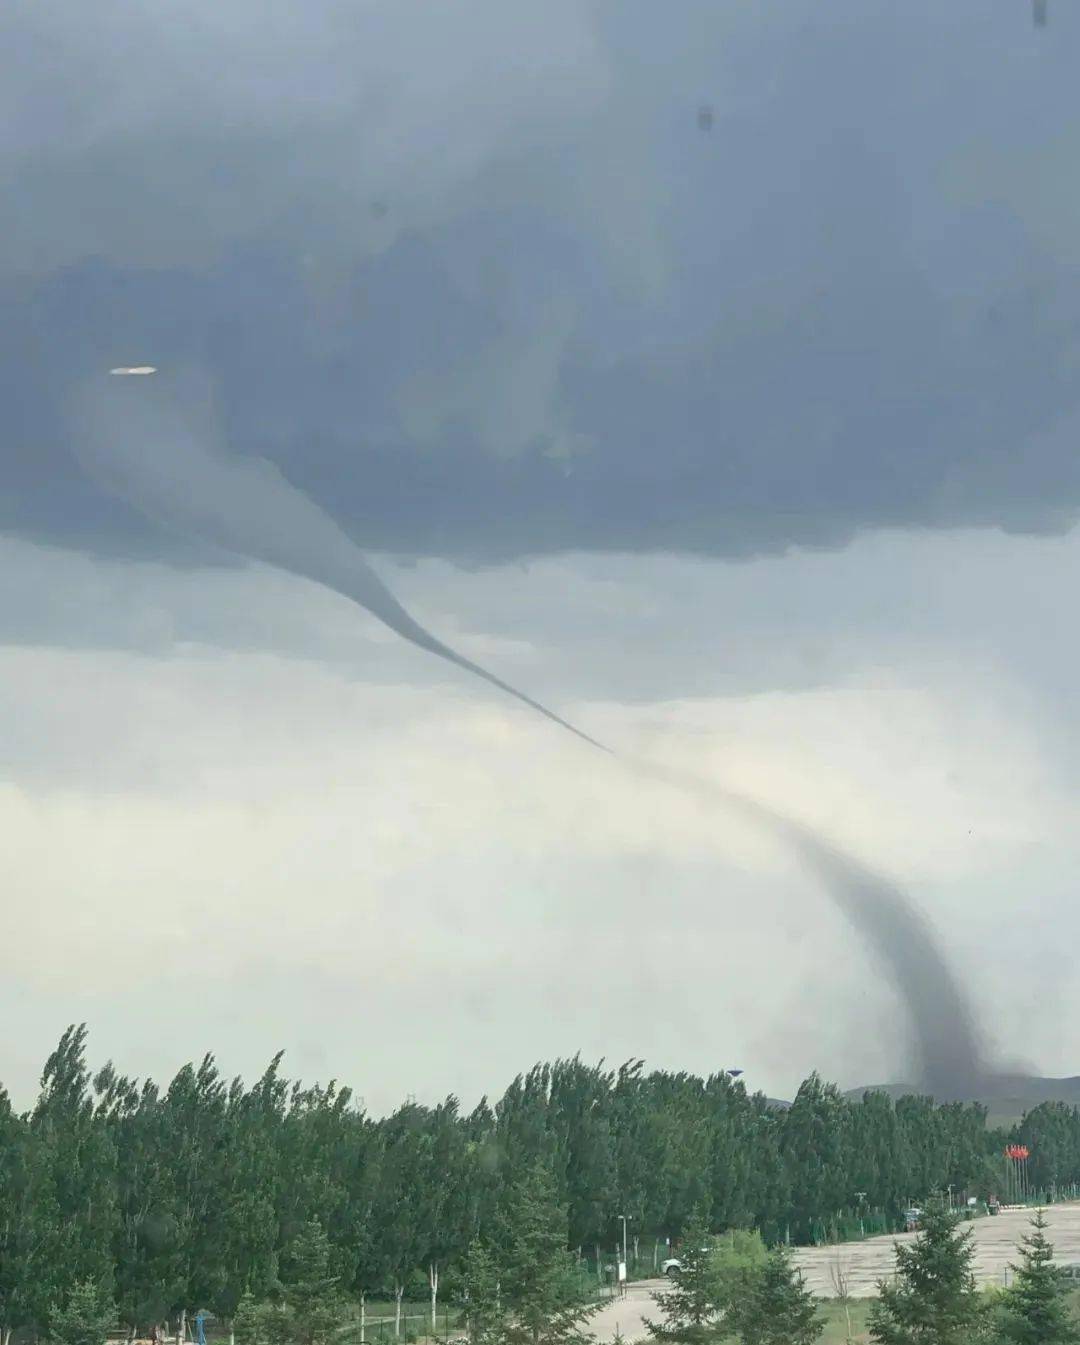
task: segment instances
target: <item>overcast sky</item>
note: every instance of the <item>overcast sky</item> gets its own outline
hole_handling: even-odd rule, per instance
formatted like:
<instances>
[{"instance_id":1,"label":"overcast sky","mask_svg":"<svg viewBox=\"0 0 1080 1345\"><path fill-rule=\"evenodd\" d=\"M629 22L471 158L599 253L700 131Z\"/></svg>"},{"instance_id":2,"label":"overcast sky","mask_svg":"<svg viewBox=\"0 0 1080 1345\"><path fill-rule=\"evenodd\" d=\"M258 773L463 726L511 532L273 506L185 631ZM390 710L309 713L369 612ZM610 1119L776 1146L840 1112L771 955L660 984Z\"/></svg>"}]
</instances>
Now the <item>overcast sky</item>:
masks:
<instances>
[{"instance_id":1,"label":"overcast sky","mask_svg":"<svg viewBox=\"0 0 1080 1345\"><path fill-rule=\"evenodd\" d=\"M23 1102L66 1023L87 1019L95 1058L160 1077L207 1050L248 1076L283 1046L293 1075L341 1078L378 1110L455 1091L471 1102L537 1059L571 1053L703 1071L740 1065L752 1086L786 1096L813 1067L849 1086L902 1073L905 1032L896 995L809 875L765 836L637 778L308 581L221 554L153 522L82 469L85 391L117 364L155 364L221 453L266 458L350 533L415 617L466 654L610 744L691 768L800 817L908 887L963 973L992 1040L1049 1073L1080 1073L1075 874L1080 847L1076 693L1080 480L1080 12L1063 0L1035 30L1028 0L753 0L458 0L188 0L183 4L10 0L0 14L0 752L1 1012L0 1079Z\"/></svg>"}]
</instances>

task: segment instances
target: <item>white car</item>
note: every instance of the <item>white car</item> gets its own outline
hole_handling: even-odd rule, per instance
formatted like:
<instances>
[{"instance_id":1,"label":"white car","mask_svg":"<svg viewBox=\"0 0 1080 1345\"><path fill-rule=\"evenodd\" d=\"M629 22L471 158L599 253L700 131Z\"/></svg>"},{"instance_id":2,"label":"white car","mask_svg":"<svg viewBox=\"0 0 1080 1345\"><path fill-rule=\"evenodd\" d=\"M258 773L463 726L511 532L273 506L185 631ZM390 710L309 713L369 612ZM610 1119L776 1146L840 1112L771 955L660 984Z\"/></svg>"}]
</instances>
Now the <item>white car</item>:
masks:
<instances>
[{"instance_id":1,"label":"white car","mask_svg":"<svg viewBox=\"0 0 1080 1345\"><path fill-rule=\"evenodd\" d=\"M662 1273L669 1278L677 1277L681 1273L683 1268L682 1261L677 1257L670 1257L662 1263ZM707 1255L714 1249L707 1246L700 1249L703 1255Z\"/></svg>"}]
</instances>

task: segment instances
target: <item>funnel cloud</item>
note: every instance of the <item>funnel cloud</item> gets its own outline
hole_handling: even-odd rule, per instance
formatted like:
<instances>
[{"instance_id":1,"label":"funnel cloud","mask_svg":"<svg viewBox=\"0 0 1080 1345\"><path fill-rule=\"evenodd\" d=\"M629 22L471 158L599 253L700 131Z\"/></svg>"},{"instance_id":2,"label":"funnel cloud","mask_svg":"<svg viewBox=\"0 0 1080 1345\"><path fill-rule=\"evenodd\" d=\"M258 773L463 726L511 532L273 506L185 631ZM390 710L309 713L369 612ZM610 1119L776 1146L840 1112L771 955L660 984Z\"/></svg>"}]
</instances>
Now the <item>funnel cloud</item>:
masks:
<instances>
[{"instance_id":1,"label":"funnel cloud","mask_svg":"<svg viewBox=\"0 0 1080 1345\"><path fill-rule=\"evenodd\" d=\"M790 847L816 878L887 973L908 1012L920 1086L940 1097L969 1095L986 1073L969 1003L921 913L900 889L805 826L750 798L651 762L624 758L525 693L450 648L415 620L378 576L356 544L323 509L290 484L277 468L265 460L232 456L213 446L213 431L181 415L167 379L125 385L120 395L96 382L80 398L76 452L86 473L155 521L240 556L266 563L321 584L356 603L411 643L488 682L593 747L616 757L640 774L734 811Z\"/></svg>"},{"instance_id":2,"label":"funnel cloud","mask_svg":"<svg viewBox=\"0 0 1080 1345\"><path fill-rule=\"evenodd\" d=\"M76 450L86 470L102 484L158 522L230 552L277 567L326 586L359 605L411 643L484 680L595 747L608 750L548 708L447 646L419 624L400 604L355 545L330 516L290 484L276 467L265 459L231 457L212 449L170 405L163 379L141 401L90 397L86 402L87 423L97 428Z\"/></svg>"},{"instance_id":3,"label":"funnel cloud","mask_svg":"<svg viewBox=\"0 0 1080 1345\"><path fill-rule=\"evenodd\" d=\"M935 939L931 928L910 897L897 886L804 825L753 799L648 761L634 763L641 772L733 810L769 832L796 852L806 869L812 872L889 976L907 1011L912 1031L918 1085L940 1100L976 1096L988 1073L983 1061L982 1046L968 999Z\"/></svg>"}]
</instances>

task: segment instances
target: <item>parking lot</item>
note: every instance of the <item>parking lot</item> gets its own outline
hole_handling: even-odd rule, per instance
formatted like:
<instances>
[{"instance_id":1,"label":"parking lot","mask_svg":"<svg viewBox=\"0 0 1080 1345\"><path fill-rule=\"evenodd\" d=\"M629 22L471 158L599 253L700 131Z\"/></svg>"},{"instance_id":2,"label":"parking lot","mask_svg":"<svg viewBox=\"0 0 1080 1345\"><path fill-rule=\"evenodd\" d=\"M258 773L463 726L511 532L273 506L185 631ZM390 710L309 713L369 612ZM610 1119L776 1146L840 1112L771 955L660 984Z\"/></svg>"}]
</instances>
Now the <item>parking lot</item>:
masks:
<instances>
[{"instance_id":1,"label":"parking lot","mask_svg":"<svg viewBox=\"0 0 1080 1345\"><path fill-rule=\"evenodd\" d=\"M847 1278L849 1296L863 1298L874 1295L878 1282L894 1272L894 1242L911 1242L917 1234L898 1234L833 1247L793 1248L793 1260L803 1273L808 1286L818 1297L833 1298L837 1293L833 1275L837 1266ZM971 1224L975 1251L974 1268L978 1283L1005 1284L1008 1265L1017 1259L1016 1244L1027 1229L1033 1211L1025 1209L1007 1209L998 1216L978 1219ZM590 1324L600 1342L613 1340L617 1333L628 1342L646 1337L645 1318L659 1316L653 1293L667 1286L664 1280L631 1283L625 1297L608 1303ZM1080 1202L1050 1206L1046 1212L1058 1264L1080 1263Z\"/></svg>"},{"instance_id":2,"label":"parking lot","mask_svg":"<svg viewBox=\"0 0 1080 1345\"><path fill-rule=\"evenodd\" d=\"M794 1259L813 1292L824 1297L836 1297L835 1276L837 1266L847 1277L851 1297L867 1297L875 1292L878 1281L894 1272L894 1242L911 1242L917 1234L901 1234L869 1239L864 1242L840 1244L836 1247L800 1248L794 1250ZM1006 1284L1009 1264L1017 1259L1016 1244L1027 1230L1032 1211L1025 1209L1006 1209L999 1216L977 1219L971 1224L975 1254L973 1266L979 1283ZM1050 1206L1045 1212L1050 1226L1048 1234L1055 1247L1055 1258L1061 1264L1080 1261L1080 1202Z\"/></svg>"}]
</instances>

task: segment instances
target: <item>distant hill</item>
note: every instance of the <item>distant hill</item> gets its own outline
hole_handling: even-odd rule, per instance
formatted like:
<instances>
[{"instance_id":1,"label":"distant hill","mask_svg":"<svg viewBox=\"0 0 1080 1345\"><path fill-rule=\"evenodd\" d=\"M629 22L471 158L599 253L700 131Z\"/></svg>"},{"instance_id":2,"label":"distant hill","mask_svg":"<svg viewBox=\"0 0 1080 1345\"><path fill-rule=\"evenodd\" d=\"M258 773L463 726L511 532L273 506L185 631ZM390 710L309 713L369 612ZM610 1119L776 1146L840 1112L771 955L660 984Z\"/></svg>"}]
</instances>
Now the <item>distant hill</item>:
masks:
<instances>
[{"instance_id":1,"label":"distant hill","mask_svg":"<svg viewBox=\"0 0 1080 1345\"><path fill-rule=\"evenodd\" d=\"M992 1125L1007 1125L1020 1120L1024 1114L1043 1102L1060 1101L1072 1106L1080 1106L1080 1076L1058 1078L1002 1073L982 1080L973 1096L953 1100L980 1102L988 1111L988 1122ZM876 1084L849 1090L844 1097L858 1101L867 1090L885 1093L894 1100L906 1095L926 1092L915 1085L905 1083Z\"/></svg>"}]
</instances>

